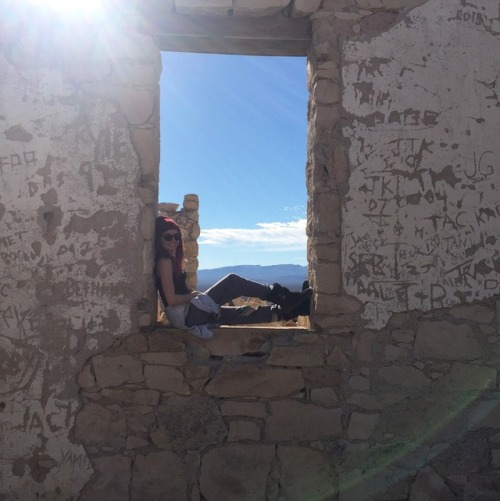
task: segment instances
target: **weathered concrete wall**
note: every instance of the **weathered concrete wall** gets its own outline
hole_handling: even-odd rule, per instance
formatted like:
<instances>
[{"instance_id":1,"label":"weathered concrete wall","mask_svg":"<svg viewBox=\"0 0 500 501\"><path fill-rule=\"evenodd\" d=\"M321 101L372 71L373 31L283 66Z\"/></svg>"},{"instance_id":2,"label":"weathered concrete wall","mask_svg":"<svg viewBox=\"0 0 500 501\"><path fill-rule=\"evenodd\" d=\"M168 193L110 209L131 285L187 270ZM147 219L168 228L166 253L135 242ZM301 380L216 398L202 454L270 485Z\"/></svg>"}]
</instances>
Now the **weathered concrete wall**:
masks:
<instances>
[{"instance_id":1,"label":"weathered concrete wall","mask_svg":"<svg viewBox=\"0 0 500 501\"><path fill-rule=\"evenodd\" d=\"M0 175L0 312L0 485L2 499L69 499L76 496L94 471L81 444L70 435L79 403L75 378L88 356L109 347L116 339L151 323L154 304L151 270L152 238L158 178L158 81L160 69L159 53L151 39L103 26L87 25L64 26L55 20L47 21L36 10L22 13L22 2L8 14L2 11L0 59L0 118L1 130Z\"/></svg>"},{"instance_id":2,"label":"weathered concrete wall","mask_svg":"<svg viewBox=\"0 0 500 501\"><path fill-rule=\"evenodd\" d=\"M350 166L349 189L344 198L342 268L346 292L360 299L364 306L363 315L372 327L384 326L392 311L429 310L460 303L479 301L500 291L500 146L497 139L500 132L499 90L500 58L500 23L498 2L480 1L464 6L463 2L433 0L414 10L389 31L368 40L346 43L344 47L343 83L344 87L343 104L351 122L343 130L351 142L349 153Z\"/></svg>"},{"instance_id":3,"label":"weathered concrete wall","mask_svg":"<svg viewBox=\"0 0 500 501\"><path fill-rule=\"evenodd\" d=\"M487 0L470 3L440 0L424 2L396 1L392 7L416 7L412 10L382 10L380 2L368 1L358 8L335 2L323 2L323 9L314 15L310 73L312 100L310 109L311 129L309 183L311 196L309 233L311 272L317 295L318 326L334 329L352 326L359 321L372 328L384 327L393 312L413 310L426 311L491 297L500 292L500 194L499 145L500 118L497 81L500 70L500 20L497 2Z\"/></svg>"}]
</instances>

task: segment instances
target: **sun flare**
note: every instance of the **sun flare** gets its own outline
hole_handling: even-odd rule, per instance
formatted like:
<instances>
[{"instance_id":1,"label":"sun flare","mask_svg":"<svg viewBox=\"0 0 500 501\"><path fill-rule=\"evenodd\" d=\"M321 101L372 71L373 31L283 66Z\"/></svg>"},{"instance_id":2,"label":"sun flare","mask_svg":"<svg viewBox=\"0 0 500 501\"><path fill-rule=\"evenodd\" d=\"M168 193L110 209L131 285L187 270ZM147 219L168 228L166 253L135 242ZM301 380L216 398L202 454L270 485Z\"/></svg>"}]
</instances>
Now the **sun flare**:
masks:
<instances>
[{"instance_id":1,"label":"sun flare","mask_svg":"<svg viewBox=\"0 0 500 501\"><path fill-rule=\"evenodd\" d=\"M35 5L40 8L44 8L58 14L67 16L70 15L74 16L85 15L91 15L98 14L103 8L102 0L32 0Z\"/></svg>"}]
</instances>

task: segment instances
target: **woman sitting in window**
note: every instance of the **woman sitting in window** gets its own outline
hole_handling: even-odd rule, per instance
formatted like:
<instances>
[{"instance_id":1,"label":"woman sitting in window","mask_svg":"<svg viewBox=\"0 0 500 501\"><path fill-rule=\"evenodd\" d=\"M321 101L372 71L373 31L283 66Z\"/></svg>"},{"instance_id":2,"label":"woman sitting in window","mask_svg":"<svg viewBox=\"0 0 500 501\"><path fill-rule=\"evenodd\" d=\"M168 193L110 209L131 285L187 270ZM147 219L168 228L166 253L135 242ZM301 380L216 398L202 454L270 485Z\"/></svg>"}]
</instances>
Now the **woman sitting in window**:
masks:
<instances>
[{"instance_id":1,"label":"woman sitting in window","mask_svg":"<svg viewBox=\"0 0 500 501\"><path fill-rule=\"evenodd\" d=\"M186 283L186 274L183 269L184 253L181 230L172 219L159 216L156 220L155 237L155 275L157 288L165 308L167 317L174 327L187 329L197 336L207 338L213 336L206 324L235 325L265 323L293 319L300 315L309 315L312 290L307 288L301 292L292 292L278 284L267 286L241 277L235 274L229 274L207 290L205 293L191 290ZM236 307L223 305L242 296L258 298L273 304L254 308L248 306Z\"/></svg>"}]
</instances>

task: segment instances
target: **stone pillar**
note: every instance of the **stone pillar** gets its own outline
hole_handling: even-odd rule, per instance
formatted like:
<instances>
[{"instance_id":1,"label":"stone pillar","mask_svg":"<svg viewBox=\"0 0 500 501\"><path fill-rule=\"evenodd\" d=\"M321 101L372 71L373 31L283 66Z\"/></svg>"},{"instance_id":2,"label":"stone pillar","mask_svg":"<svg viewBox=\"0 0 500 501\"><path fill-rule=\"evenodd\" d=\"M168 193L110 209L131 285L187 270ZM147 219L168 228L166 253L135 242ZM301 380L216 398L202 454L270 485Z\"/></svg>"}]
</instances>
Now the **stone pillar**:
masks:
<instances>
[{"instance_id":1,"label":"stone pillar","mask_svg":"<svg viewBox=\"0 0 500 501\"><path fill-rule=\"evenodd\" d=\"M359 302L342 295L341 266L340 254L341 238L342 195L347 191L349 172L346 154L346 146L343 141L341 126L342 109L340 100L341 74L340 34L352 33L353 24L337 18L334 13L327 10L321 10L311 16L313 41L308 56L308 86L310 91L308 115L308 161L307 165L308 219L307 225L309 273L311 284L315 292L314 311L311 317L314 327L332 331L347 331L355 324L356 314L360 307Z\"/></svg>"}]
</instances>

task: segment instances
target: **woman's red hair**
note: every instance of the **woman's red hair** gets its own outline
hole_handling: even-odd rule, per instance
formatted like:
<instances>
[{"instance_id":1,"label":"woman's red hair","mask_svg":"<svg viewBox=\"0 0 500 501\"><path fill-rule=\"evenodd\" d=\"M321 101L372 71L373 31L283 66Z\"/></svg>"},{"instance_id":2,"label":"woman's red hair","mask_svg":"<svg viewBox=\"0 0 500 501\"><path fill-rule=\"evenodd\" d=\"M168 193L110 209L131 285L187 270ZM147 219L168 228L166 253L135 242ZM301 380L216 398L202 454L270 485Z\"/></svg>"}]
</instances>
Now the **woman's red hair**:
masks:
<instances>
[{"instance_id":1,"label":"woman's red hair","mask_svg":"<svg viewBox=\"0 0 500 501\"><path fill-rule=\"evenodd\" d=\"M175 276L183 272L184 258L184 247L182 237L182 233L177 223L171 218L160 216L156 218L155 229L155 264L162 258L168 258L172 260L174 275ZM179 234L181 238L177 248L175 257L170 256L166 250L162 247L162 236L166 230L176 230Z\"/></svg>"}]
</instances>

